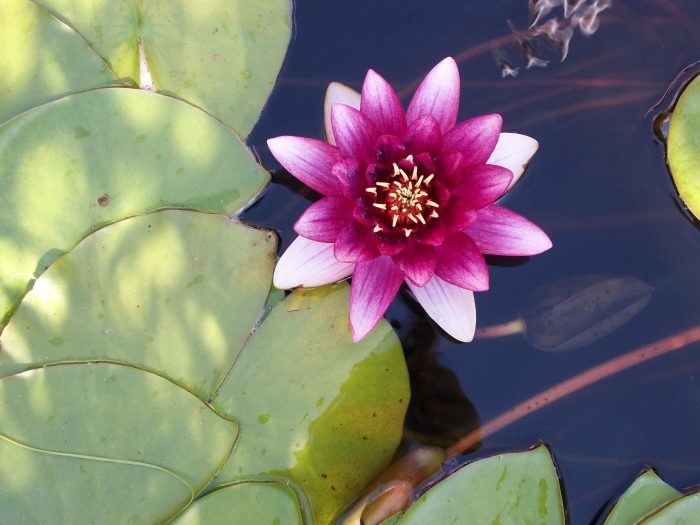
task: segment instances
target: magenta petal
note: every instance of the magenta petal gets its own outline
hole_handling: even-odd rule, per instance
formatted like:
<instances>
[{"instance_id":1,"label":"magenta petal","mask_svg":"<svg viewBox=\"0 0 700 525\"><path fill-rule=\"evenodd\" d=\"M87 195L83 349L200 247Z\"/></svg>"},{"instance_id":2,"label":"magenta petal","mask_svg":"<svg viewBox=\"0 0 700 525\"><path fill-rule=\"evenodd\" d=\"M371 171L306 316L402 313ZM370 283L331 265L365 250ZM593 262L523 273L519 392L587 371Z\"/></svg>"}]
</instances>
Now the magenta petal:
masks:
<instances>
[{"instance_id":1,"label":"magenta petal","mask_svg":"<svg viewBox=\"0 0 700 525\"><path fill-rule=\"evenodd\" d=\"M449 152L445 152L437 158L437 164L436 168L438 172L436 176L439 180L449 188L453 188L461 180L463 168L463 158L461 153L457 151L451 151Z\"/></svg>"},{"instance_id":2,"label":"magenta petal","mask_svg":"<svg viewBox=\"0 0 700 525\"><path fill-rule=\"evenodd\" d=\"M364 196L367 185L365 181L363 166L357 160L350 158L345 158L335 165L332 170L333 175L336 177L337 183L341 193L348 198L352 198Z\"/></svg>"},{"instance_id":3,"label":"magenta petal","mask_svg":"<svg viewBox=\"0 0 700 525\"><path fill-rule=\"evenodd\" d=\"M370 261L361 262L356 265L351 285L350 304L350 321L353 339L356 342L362 339L373 329L384 314L398 291L403 281L403 274L396 266L390 257L383 256Z\"/></svg>"},{"instance_id":4,"label":"magenta petal","mask_svg":"<svg viewBox=\"0 0 700 525\"><path fill-rule=\"evenodd\" d=\"M423 115L412 121L404 138L407 150L415 154L425 152L435 155L439 153L442 141L442 136L439 124L433 116L429 115Z\"/></svg>"},{"instance_id":5,"label":"magenta petal","mask_svg":"<svg viewBox=\"0 0 700 525\"><path fill-rule=\"evenodd\" d=\"M538 254L551 248L552 243L548 236L537 226L527 219L514 212L497 205L491 205L477 211L477 219L464 232L474 240L483 253L496 255L519 256L526 256Z\"/></svg>"},{"instance_id":6,"label":"magenta petal","mask_svg":"<svg viewBox=\"0 0 700 525\"><path fill-rule=\"evenodd\" d=\"M354 263L343 263L336 260L333 254L333 244L316 242L299 236L291 244L281 257L276 265L273 280L273 285L279 289L287 289L299 286L310 287L321 286L339 281L351 275L354 269Z\"/></svg>"},{"instance_id":7,"label":"magenta petal","mask_svg":"<svg viewBox=\"0 0 700 525\"><path fill-rule=\"evenodd\" d=\"M335 104L331 111L331 119L335 140L341 154L345 157L353 157L361 162L368 163L374 160L374 147L380 134L373 122L365 115L352 107L341 104Z\"/></svg>"},{"instance_id":8,"label":"magenta petal","mask_svg":"<svg viewBox=\"0 0 700 525\"><path fill-rule=\"evenodd\" d=\"M396 93L387 81L374 71L370 69L365 78L363 85L360 106L360 110L372 120L381 133L399 136L404 133L406 126L406 121L403 108Z\"/></svg>"},{"instance_id":9,"label":"magenta petal","mask_svg":"<svg viewBox=\"0 0 700 525\"><path fill-rule=\"evenodd\" d=\"M407 113L407 120L409 124L416 119L424 115L432 115L438 122L443 134L455 125L457 115L460 95L460 81L458 67L453 58L449 57L442 61L431 70L419 86L410 103Z\"/></svg>"},{"instance_id":10,"label":"magenta petal","mask_svg":"<svg viewBox=\"0 0 700 525\"><path fill-rule=\"evenodd\" d=\"M442 245L437 249L438 263L434 273L444 280L456 286L475 291L483 291L488 289L489 285L488 270L483 255L473 240L463 233L457 233L447 237Z\"/></svg>"},{"instance_id":11,"label":"magenta petal","mask_svg":"<svg viewBox=\"0 0 700 525\"><path fill-rule=\"evenodd\" d=\"M475 117L460 123L443 136L443 151L459 151L463 156L463 162L464 166L484 164L490 157L498 141L502 123L502 117L497 114L493 114Z\"/></svg>"},{"instance_id":12,"label":"magenta petal","mask_svg":"<svg viewBox=\"0 0 700 525\"><path fill-rule=\"evenodd\" d=\"M473 166L466 169L459 184L451 191L455 195L459 195L468 201L472 209L478 209L492 203L506 192L514 175L509 170L498 165L485 165Z\"/></svg>"},{"instance_id":13,"label":"magenta petal","mask_svg":"<svg viewBox=\"0 0 700 525\"><path fill-rule=\"evenodd\" d=\"M442 211L443 222L447 224L447 229L450 234L463 231L478 217L475 209L472 205L472 201L466 197L456 196L452 195L448 206Z\"/></svg>"},{"instance_id":14,"label":"magenta petal","mask_svg":"<svg viewBox=\"0 0 700 525\"><path fill-rule=\"evenodd\" d=\"M352 220L354 206L353 202L343 197L326 197L312 204L295 223L294 228L298 234L308 239L325 243L334 243L343 229L347 227Z\"/></svg>"},{"instance_id":15,"label":"magenta petal","mask_svg":"<svg viewBox=\"0 0 700 525\"><path fill-rule=\"evenodd\" d=\"M377 162L384 163L392 163L398 161L406 156L406 149L403 141L399 140L396 136L390 135L383 135L379 137L375 146L375 158Z\"/></svg>"},{"instance_id":16,"label":"magenta petal","mask_svg":"<svg viewBox=\"0 0 700 525\"><path fill-rule=\"evenodd\" d=\"M333 166L342 159L338 148L316 139L288 136L281 136L267 140L268 146L275 157L282 165L288 171L295 177L308 186L323 195L329 196L339 194L335 178L332 174Z\"/></svg>"},{"instance_id":17,"label":"magenta petal","mask_svg":"<svg viewBox=\"0 0 700 525\"><path fill-rule=\"evenodd\" d=\"M472 341L475 332L476 320L476 312L473 292L451 284L434 275L432 279L423 287L416 286L409 282L407 283L410 289L426 312L440 327L457 340L464 342Z\"/></svg>"},{"instance_id":18,"label":"magenta petal","mask_svg":"<svg viewBox=\"0 0 700 525\"><path fill-rule=\"evenodd\" d=\"M434 247L422 245L414 242L410 244L407 248L399 254L393 257L394 261L409 280L418 286L424 286L430 279L433 275L437 264L437 256Z\"/></svg>"},{"instance_id":19,"label":"magenta petal","mask_svg":"<svg viewBox=\"0 0 700 525\"><path fill-rule=\"evenodd\" d=\"M434 246L438 246L442 244L448 232L445 220L439 219L438 220L434 220L428 223L428 225L420 229L414 236L415 239L422 244Z\"/></svg>"},{"instance_id":20,"label":"magenta petal","mask_svg":"<svg viewBox=\"0 0 700 525\"><path fill-rule=\"evenodd\" d=\"M349 225L345 227L339 235L334 245L334 255L338 261L355 263L370 260L379 256L379 253L375 245L372 231L370 227L359 223L353 220Z\"/></svg>"}]
</instances>

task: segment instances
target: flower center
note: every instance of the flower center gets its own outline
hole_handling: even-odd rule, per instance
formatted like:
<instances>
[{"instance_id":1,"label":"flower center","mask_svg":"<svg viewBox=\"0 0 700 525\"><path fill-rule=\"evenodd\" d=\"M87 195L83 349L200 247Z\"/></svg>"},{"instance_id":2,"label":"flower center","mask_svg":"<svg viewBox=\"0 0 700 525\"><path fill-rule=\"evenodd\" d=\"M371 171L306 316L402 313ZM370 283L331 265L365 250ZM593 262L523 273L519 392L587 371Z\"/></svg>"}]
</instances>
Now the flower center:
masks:
<instances>
[{"instance_id":1,"label":"flower center","mask_svg":"<svg viewBox=\"0 0 700 525\"><path fill-rule=\"evenodd\" d=\"M402 162L403 168L399 167L399 163L393 163L393 173L388 181L378 181L375 186L366 188L366 192L373 194L375 198L374 207L380 210L379 216L386 220L378 222L375 226L374 232L386 231L386 229L397 229L402 228L406 237L409 237L417 226L426 225L428 221L439 216L436 210L440 205L431 199L431 183L434 177L432 173L426 176L419 173L418 167L413 163L413 155L408 155ZM406 169L408 165L412 166Z\"/></svg>"}]
</instances>

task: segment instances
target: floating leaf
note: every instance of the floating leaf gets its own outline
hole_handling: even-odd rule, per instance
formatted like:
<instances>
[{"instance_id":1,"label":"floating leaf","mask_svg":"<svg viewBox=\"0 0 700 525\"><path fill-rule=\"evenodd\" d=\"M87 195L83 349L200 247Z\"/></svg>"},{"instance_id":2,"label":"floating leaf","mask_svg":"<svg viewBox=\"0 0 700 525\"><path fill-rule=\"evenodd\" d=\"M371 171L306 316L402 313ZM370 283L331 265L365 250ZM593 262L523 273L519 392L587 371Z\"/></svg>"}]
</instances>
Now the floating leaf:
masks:
<instances>
[{"instance_id":1,"label":"floating leaf","mask_svg":"<svg viewBox=\"0 0 700 525\"><path fill-rule=\"evenodd\" d=\"M605 520L603 525L630 525L663 504L676 498L682 494L661 480L653 470L646 470L638 477L619 499Z\"/></svg>"},{"instance_id":2,"label":"floating leaf","mask_svg":"<svg viewBox=\"0 0 700 525\"><path fill-rule=\"evenodd\" d=\"M675 185L682 200L689 210L695 217L700 219L700 77L696 77L689 83L680 96L671 116L667 144L667 159Z\"/></svg>"},{"instance_id":3,"label":"floating leaf","mask_svg":"<svg viewBox=\"0 0 700 525\"><path fill-rule=\"evenodd\" d=\"M82 91L115 83L115 76L106 63L94 52L80 35L30 0L1 0L0 5L0 100L0 123L37 105L77 91Z\"/></svg>"},{"instance_id":4,"label":"floating leaf","mask_svg":"<svg viewBox=\"0 0 700 525\"><path fill-rule=\"evenodd\" d=\"M638 522L638 525L693 525L698 523L698 516L700 516L700 491L697 490L673 501L672 501Z\"/></svg>"},{"instance_id":5,"label":"floating leaf","mask_svg":"<svg viewBox=\"0 0 700 525\"><path fill-rule=\"evenodd\" d=\"M462 467L424 493L405 513L396 523L400 525L439 523L463 525L503 523L508 524L545 523L549 525L565 524L565 516L558 476L547 447L542 445L528 452L503 454L473 462Z\"/></svg>"},{"instance_id":6,"label":"floating leaf","mask_svg":"<svg viewBox=\"0 0 700 525\"><path fill-rule=\"evenodd\" d=\"M241 208L263 189L270 177L254 161L249 152L236 137L208 115L187 104L171 98L135 89L110 88L73 95L31 110L0 126L0 324L0 328L33 279L42 273L49 264L94 229L104 224L164 207L188 207L206 211L231 213Z\"/></svg>"},{"instance_id":7,"label":"floating leaf","mask_svg":"<svg viewBox=\"0 0 700 525\"><path fill-rule=\"evenodd\" d=\"M647 305L651 298L652 287L637 278L630 276L592 275L581 275L562 280L546 286L529 302L522 317L526 327L526 337L529 343L539 349L555 351L568 350L588 345L609 334L634 317Z\"/></svg>"},{"instance_id":8,"label":"floating leaf","mask_svg":"<svg viewBox=\"0 0 700 525\"><path fill-rule=\"evenodd\" d=\"M217 471L231 452L237 433L236 424L219 417L197 398L162 377L127 366L112 364L66 364L31 371L0 379L0 497L3 523L160 523L187 505Z\"/></svg>"},{"instance_id":9,"label":"floating leaf","mask_svg":"<svg viewBox=\"0 0 700 525\"><path fill-rule=\"evenodd\" d=\"M229 125L242 136L247 136L257 120L278 75L291 34L291 8L289 0L208 0L204 2L197 0L36 0L84 36L92 46L112 67L119 76L139 80L139 48L141 44L155 88L196 104Z\"/></svg>"},{"instance_id":10,"label":"floating leaf","mask_svg":"<svg viewBox=\"0 0 700 525\"><path fill-rule=\"evenodd\" d=\"M302 525L304 522L300 513L299 503L295 494L287 485L277 482L243 482L219 489L198 500L173 522L173 525L231 525L233 515L237 523L244 523L248 525Z\"/></svg>"},{"instance_id":11,"label":"floating leaf","mask_svg":"<svg viewBox=\"0 0 700 525\"><path fill-rule=\"evenodd\" d=\"M298 291L275 305L252 337L248 337L262 315L271 280L275 244L273 235L219 215L177 210L168 210L124 220L99 230L54 263L36 281L0 337L0 376L52 363L98 361L114 361L154 372L197 394L203 400L211 400L215 411L241 423L242 430L230 462L226 463L209 489L236 481L287 479L299 486L305 506L308 498L316 523L328 523L391 459L398 443L409 395L406 366L398 339L384 320L362 343L353 344L348 323L348 285ZM84 425L91 425L92 414L82 413ZM20 498L14 505L25 506L29 501ZM74 389L81 392L81 382L74 382Z\"/></svg>"}]
</instances>

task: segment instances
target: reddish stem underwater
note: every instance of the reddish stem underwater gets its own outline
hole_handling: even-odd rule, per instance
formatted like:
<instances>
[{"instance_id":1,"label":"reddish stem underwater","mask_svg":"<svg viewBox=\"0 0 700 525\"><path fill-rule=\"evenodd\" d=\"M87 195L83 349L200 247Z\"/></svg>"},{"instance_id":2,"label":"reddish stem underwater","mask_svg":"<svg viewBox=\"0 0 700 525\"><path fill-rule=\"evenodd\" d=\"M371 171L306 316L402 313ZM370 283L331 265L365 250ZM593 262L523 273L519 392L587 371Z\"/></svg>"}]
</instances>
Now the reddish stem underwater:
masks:
<instances>
[{"instance_id":1,"label":"reddish stem underwater","mask_svg":"<svg viewBox=\"0 0 700 525\"><path fill-rule=\"evenodd\" d=\"M700 340L700 325L697 326L642 347L596 366L556 385L524 401L505 412L463 437L446 450L451 454L461 454L473 447L481 440L492 435L522 418L564 397L620 372L627 369L684 347Z\"/></svg>"}]
</instances>

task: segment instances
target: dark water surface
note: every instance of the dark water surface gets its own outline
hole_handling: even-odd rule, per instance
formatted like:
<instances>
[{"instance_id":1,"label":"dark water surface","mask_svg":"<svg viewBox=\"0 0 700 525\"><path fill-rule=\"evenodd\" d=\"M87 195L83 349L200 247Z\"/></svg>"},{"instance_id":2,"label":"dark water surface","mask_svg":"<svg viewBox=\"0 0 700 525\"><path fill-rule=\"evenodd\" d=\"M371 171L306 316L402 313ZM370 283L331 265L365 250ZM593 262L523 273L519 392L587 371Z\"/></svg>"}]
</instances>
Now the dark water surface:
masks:
<instances>
[{"instance_id":1,"label":"dark water surface","mask_svg":"<svg viewBox=\"0 0 700 525\"><path fill-rule=\"evenodd\" d=\"M503 203L542 226L555 242L553 250L529 260L491 261L491 291L476 294L478 326L496 325L513 319L533 295L545 285L572 276L603 273L636 277L654 287L651 301L641 313L607 337L575 350L549 353L532 347L521 335L457 344L435 327L404 292L386 313L402 339L415 384L410 433L453 435L487 421L534 394L616 356L700 324L700 231L681 213L664 163L662 146L652 134L653 115L644 116L683 67L700 58L700 3L695 0L618 0L600 16L599 30L588 38L575 31L566 60L560 63L555 49L541 49L538 54L552 60L547 68L528 68L512 43L507 19L523 30L529 23L527 0L435 0L299 0L296 11L296 33L278 84L250 142L267 165L279 169L264 140L281 134L323 137L322 104L327 83L337 80L359 89L367 68L375 68L409 101L412 84L445 56L457 56L463 81L459 121L477 114L497 112L504 116L504 129L537 137L541 147L522 180ZM551 446L563 477L572 525L592 523L609 499L617 497L646 464L656 467L666 480L680 489L700 482L700 344L696 343L601 381L550 405L483 440L473 457L526 448L541 439ZM279 231L284 250L295 236L291 224L316 196L280 171L267 195L244 218ZM520 71L516 78L502 78L491 49L500 49ZM555 7L549 17L563 18L561 8Z\"/></svg>"}]
</instances>

